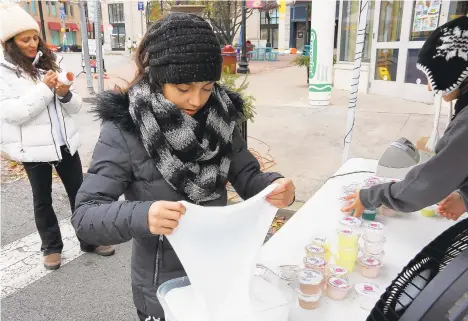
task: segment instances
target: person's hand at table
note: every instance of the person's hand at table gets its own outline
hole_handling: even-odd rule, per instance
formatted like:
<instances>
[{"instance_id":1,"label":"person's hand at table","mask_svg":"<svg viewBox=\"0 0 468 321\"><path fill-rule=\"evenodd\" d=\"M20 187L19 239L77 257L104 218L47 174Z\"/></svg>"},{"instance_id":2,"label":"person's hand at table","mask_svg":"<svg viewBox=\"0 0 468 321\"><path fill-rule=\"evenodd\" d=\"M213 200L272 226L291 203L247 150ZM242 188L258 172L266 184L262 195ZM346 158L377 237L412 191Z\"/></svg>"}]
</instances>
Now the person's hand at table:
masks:
<instances>
[{"instance_id":1,"label":"person's hand at table","mask_svg":"<svg viewBox=\"0 0 468 321\"><path fill-rule=\"evenodd\" d=\"M293 203L295 195L295 187L291 179L286 178L282 178L275 181L279 186L268 195L266 199L269 203L278 208L284 208L289 206Z\"/></svg>"},{"instance_id":2,"label":"person's hand at table","mask_svg":"<svg viewBox=\"0 0 468 321\"><path fill-rule=\"evenodd\" d=\"M447 197L439 204L438 213L443 216L450 220L457 221L461 215L467 211L464 201L462 197L459 193L455 192Z\"/></svg>"},{"instance_id":3,"label":"person's hand at table","mask_svg":"<svg viewBox=\"0 0 468 321\"><path fill-rule=\"evenodd\" d=\"M361 217L365 209L365 208L361 201L359 196L360 192L360 189L353 194L349 195L344 198L347 200L353 200L352 204L348 206L341 209L342 212L350 212L354 210L353 216L356 217Z\"/></svg>"},{"instance_id":4,"label":"person's hand at table","mask_svg":"<svg viewBox=\"0 0 468 321\"><path fill-rule=\"evenodd\" d=\"M174 229L179 225L179 221L182 215L185 215L186 209L184 205L178 202L161 201L157 201L152 204L148 212L148 226L151 233L155 235L171 235Z\"/></svg>"}]
</instances>

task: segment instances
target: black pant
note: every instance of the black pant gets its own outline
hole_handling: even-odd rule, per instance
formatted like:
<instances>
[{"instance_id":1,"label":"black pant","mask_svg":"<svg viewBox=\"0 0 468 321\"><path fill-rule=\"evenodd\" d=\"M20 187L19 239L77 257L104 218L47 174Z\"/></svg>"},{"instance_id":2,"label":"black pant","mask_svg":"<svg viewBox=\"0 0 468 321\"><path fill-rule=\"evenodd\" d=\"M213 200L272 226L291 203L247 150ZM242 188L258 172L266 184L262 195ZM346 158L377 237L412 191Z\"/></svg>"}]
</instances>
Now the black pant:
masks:
<instances>
[{"instance_id":1,"label":"black pant","mask_svg":"<svg viewBox=\"0 0 468 321\"><path fill-rule=\"evenodd\" d=\"M43 162L23 163L32 188L34 208L35 221L42 243L41 250L45 256L54 253L61 253L63 248L63 244L57 217L52 206L52 166L54 166L65 187L69 200L72 212L74 211L76 195L83 181L82 167L80 158L77 151L73 157L66 147L62 145L61 150L63 159L59 162ZM79 239L82 250L93 251L97 246L88 244Z\"/></svg>"},{"instance_id":2,"label":"black pant","mask_svg":"<svg viewBox=\"0 0 468 321\"><path fill-rule=\"evenodd\" d=\"M140 320L141 321L165 321L165 319L163 318L158 318L160 319L153 317L149 316L138 310L137 311L138 316Z\"/></svg>"}]
</instances>

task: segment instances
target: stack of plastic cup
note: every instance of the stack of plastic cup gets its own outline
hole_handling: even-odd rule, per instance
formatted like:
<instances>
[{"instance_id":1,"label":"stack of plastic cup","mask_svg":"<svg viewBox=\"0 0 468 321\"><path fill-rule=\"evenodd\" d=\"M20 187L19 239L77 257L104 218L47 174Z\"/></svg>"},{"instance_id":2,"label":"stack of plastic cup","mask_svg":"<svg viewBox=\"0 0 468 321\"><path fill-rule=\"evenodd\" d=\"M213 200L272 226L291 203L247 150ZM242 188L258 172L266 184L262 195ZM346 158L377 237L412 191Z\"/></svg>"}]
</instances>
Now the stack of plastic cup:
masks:
<instances>
[{"instance_id":1,"label":"stack of plastic cup","mask_svg":"<svg viewBox=\"0 0 468 321\"><path fill-rule=\"evenodd\" d=\"M364 243L363 248L363 256L370 257L374 259L378 259L381 261L384 255L384 247L386 240L384 233L384 229L385 227L383 223L377 222L364 222L364 232L363 239Z\"/></svg>"},{"instance_id":2,"label":"stack of plastic cup","mask_svg":"<svg viewBox=\"0 0 468 321\"><path fill-rule=\"evenodd\" d=\"M337 253L335 257L335 263L343 267L349 271L347 272L352 272L354 269L358 254L359 250L358 240L359 238L359 233L357 230L342 228L337 231L338 237L338 249Z\"/></svg>"}]
</instances>

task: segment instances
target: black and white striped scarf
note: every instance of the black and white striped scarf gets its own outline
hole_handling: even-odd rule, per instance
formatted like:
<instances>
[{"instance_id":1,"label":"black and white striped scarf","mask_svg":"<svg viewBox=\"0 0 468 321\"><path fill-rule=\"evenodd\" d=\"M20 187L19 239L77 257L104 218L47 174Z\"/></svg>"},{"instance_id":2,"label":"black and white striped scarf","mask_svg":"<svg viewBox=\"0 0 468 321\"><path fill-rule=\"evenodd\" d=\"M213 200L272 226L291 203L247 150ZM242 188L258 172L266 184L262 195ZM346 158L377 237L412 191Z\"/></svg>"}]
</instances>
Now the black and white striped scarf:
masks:
<instances>
[{"instance_id":1,"label":"black and white striped scarf","mask_svg":"<svg viewBox=\"0 0 468 321\"><path fill-rule=\"evenodd\" d=\"M215 84L210 98L205 106L193 117L189 116L164 97L162 93L152 92L150 85L147 78L143 78L129 89L130 113L145 148L163 177L173 188L188 200L199 203L216 199L220 197L219 188L226 186L232 148L232 135L236 124L237 112L226 92L219 85Z\"/></svg>"}]
</instances>

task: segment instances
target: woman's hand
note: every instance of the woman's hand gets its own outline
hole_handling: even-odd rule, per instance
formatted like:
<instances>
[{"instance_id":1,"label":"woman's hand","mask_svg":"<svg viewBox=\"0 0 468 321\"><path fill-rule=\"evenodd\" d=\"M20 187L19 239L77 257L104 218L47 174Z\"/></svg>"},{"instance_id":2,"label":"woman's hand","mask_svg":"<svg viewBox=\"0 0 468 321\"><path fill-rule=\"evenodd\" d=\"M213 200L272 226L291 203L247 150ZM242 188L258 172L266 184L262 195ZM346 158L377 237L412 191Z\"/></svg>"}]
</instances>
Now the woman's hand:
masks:
<instances>
[{"instance_id":1,"label":"woman's hand","mask_svg":"<svg viewBox=\"0 0 468 321\"><path fill-rule=\"evenodd\" d=\"M178 226L181 216L185 214L186 209L181 203L175 202L161 201L157 201L152 204L149 210L148 215L148 224L150 232L155 235L171 235L174 229Z\"/></svg>"},{"instance_id":2,"label":"woman's hand","mask_svg":"<svg viewBox=\"0 0 468 321\"><path fill-rule=\"evenodd\" d=\"M349 200L353 200L353 203L350 205L341 209L342 212L350 212L354 210L353 216L356 217L361 217L365 209L365 208L360 199L360 189L353 194L349 195L344 199Z\"/></svg>"},{"instance_id":3,"label":"woman's hand","mask_svg":"<svg viewBox=\"0 0 468 321\"><path fill-rule=\"evenodd\" d=\"M280 185L272 192L268 195L266 199L269 203L278 208L284 208L289 206L293 202L295 194L295 187L291 179L282 178L273 182Z\"/></svg>"},{"instance_id":4,"label":"woman's hand","mask_svg":"<svg viewBox=\"0 0 468 321\"><path fill-rule=\"evenodd\" d=\"M440 215L452 220L457 221L461 215L467 211L464 201L462 197L459 193L455 192L444 199L439 205L438 211Z\"/></svg>"},{"instance_id":5,"label":"woman's hand","mask_svg":"<svg viewBox=\"0 0 468 321\"><path fill-rule=\"evenodd\" d=\"M70 86L65 85L60 83L57 83L56 90L56 94L61 97L63 97L67 95L70 89Z\"/></svg>"},{"instance_id":6,"label":"woman's hand","mask_svg":"<svg viewBox=\"0 0 468 321\"><path fill-rule=\"evenodd\" d=\"M48 86L51 90L55 88L57 85L57 78L58 76L55 71L49 70L45 75L43 79L43 83Z\"/></svg>"}]
</instances>

